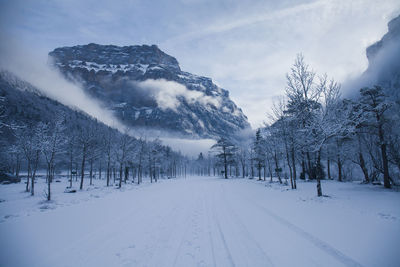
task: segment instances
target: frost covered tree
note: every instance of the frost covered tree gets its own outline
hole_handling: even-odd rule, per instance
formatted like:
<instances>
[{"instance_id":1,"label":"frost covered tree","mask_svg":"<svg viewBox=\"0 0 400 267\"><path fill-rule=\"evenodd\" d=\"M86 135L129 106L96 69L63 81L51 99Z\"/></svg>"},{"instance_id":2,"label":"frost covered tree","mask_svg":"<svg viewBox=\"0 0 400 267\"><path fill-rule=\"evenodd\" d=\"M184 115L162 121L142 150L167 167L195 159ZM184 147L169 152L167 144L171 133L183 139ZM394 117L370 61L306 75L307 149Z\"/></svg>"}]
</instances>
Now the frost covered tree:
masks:
<instances>
[{"instance_id":1,"label":"frost covered tree","mask_svg":"<svg viewBox=\"0 0 400 267\"><path fill-rule=\"evenodd\" d=\"M20 173L23 155L23 151L21 145L17 143L10 146L7 152L11 157L11 163L13 166L13 171L12 171L18 179L20 177Z\"/></svg>"},{"instance_id":2,"label":"frost covered tree","mask_svg":"<svg viewBox=\"0 0 400 267\"><path fill-rule=\"evenodd\" d=\"M265 143L266 147L267 159L270 165L271 161L273 166L272 168L269 164L269 168L274 170L275 174L278 179L279 183L282 184L282 179L281 174L282 170L283 170L281 165L282 161L282 156L284 152L283 149L282 136L280 136L279 128L278 128L276 124L272 124L272 125L265 128ZM272 174L271 176L271 182L272 180Z\"/></svg>"},{"instance_id":3,"label":"frost covered tree","mask_svg":"<svg viewBox=\"0 0 400 267\"><path fill-rule=\"evenodd\" d=\"M83 185L85 173L85 166L88 155L91 148L92 150L96 143L97 128L97 124L95 125L87 125L80 127L79 132L77 138L77 143L81 151L81 171L80 190L84 189L83 188Z\"/></svg>"},{"instance_id":4,"label":"frost covered tree","mask_svg":"<svg viewBox=\"0 0 400 267\"><path fill-rule=\"evenodd\" d=\"M47 170L46 181L47 179L47 191L46 196L48 201L52 200L51 199L51 184L53 180L55 173L55 161L58 154L64 151L65 140L64 135L65 126L64 125L64 120L62 116L59 116L55 121L47 123L40 122L37 127L39 143L40 149L46 162Z\"/></svg>"},{"instance_id":5,"label":"frost covered tree","mask_svg":"<svg viewBox=\"0 0 400 267\"><path fill-rule=\"evenodd\" d=\"M111 169L113 153L112 152L114 148L113 149L115 135L111 128L109 128L103 133L102 137L102 141L101 143L103 147L103 152L105 153L106 161L106 184L107 188L110 184L110 181L112 173Z\"/></svg>"},{"instance_id":6,"label":"frost covered tree","mask_svg":"<svg viewBox=\"0 0 400 267\"><path fill-rule=\"evenodd\" d=\"M237 158L242 170L241 169L242 174L242 177L245 178L246 174L246 170L248 159L248 148L243 145L239 147L237 153Z\"/></svg>"},{"instance_id":7,"label":"frost covered tree","mask_svg":"<svg viewBox=\"0 0 400 267\"><path fill-rule=\"evenodd\" d=\"M261 133L261 128L257 129L255 137L253 143L253 148L254 152L253 157L254 155L253 161L256 165L258 176L258 180L261 180L261 176L262 168L264 167L265 159L265 147L264 140Z\"/></svg>"},{"instance_id":8,"label":"frost covered tree","mask_svg":"<svg viewBox=\"0 0 400 267\"><path fill-rule=\"evenodd\" d=\"M128 134L128 129L125 129L124 132L118 141L118 145L116 146L116 150L115 152L117 161L119 165L119 179L118 188L121 188L122 184L123 176L123 172L124 168L127 164L128 151L130 150L133 144L133 139Z\"/></svg>"},{"instance_id":9,"label":"frost covered tree","mask_svg":"<svg viewBox=\"0 0 400 267\"><path fill-rule=\"evenodd\" d=\"M316 73L305 63L303 55L299 54L297 56L289 74L286 75L287 82L286 89L286 95L288 99L286 113L294 119L295 121L297 132L297 140L301 149L302 173L303 177L307 173L309 178L314 178L311 176L312 170L312 163L310 147L311 136L308 130L317 112L321 106L319 102L321 93L321 89L316 82Z\"/></svg>"},{"instance_id":10,"label":"frost covered tree","mask_svg":"<svg viewBox=\"0 0 400 267\"><path fill-rule=\"evenodd\" d=\"M315 160L312 171L312 175L317 181L317 192L318 196L322 196L321 179L324 179L324 172L322 167L321 156L323 148L328 144L326 143L336 137L344 138L350 135L353 131L350 123L348 123L349 113L352 111L344 105L340 97L340 85L333 80L328 81L327 76L325 75L320 78L319 87L322 98L320 109L316 110L316 114L311 121L308 127L311 135L311 140L310 145L314 153L316 153Z\"/></svg>"},{"instance_id":11,"label":"frost covered tree","mask_svg":"<svg viewBox=\"0 0 400 267\"><path fill-rule=\"evenodd\" d=\"M389 101L381 87L361 88L358 101L342 100L340 93L340 85L332 79L328 79L327 75L319 76L306 64L302 55L298 55L290 71L287 75L286 98L274 105L272 114L270 118L271 122L262 129L265 141L265 154L264 175L268 168L272 178L272 168L280 180L280 170L284 171L289 170L292 188L296 188L296 167L301 167L300 179L317 180L317 195L322 196L321 180L325 178L325 161L329 180L337 174L337 181L352 179L350 171L356 164L359 168L365 182L375 181L383 173L384 186L388 188L396 182L391 175L397 176L398 172L394 168L400 169L400 123L400 103ZM256 157L251 156L252 162Z\"/></svg>"},{"instance_id":12,"label":"frost covered tree","mask_svg":"<svg viewBox=\"0 0 400 267\"><path fill-rule=\"evenodd\" d=\"M39 140L40 132L37 125L28 125L22 128L21 128L16 131L16 135L18 142L21 147L27 163L27 173L26 192L31 192L31 195L34 195L34 189L36 174L40 158L41 149ZM29 182L31 179L31 186L29 190Z\"/></svg>"},{"instance_id":13,"label":"frost covered tree","mask_svg":"<svg viewBox=\"0 0 400 267\"><path fill-rule=\"evenodd\" d=\"M141 138L139 138L137 142L138 150L136 156L136 160L138 168L138 176L137 183L139 184L142 182L144 169L144 164L147 147L146 145L146 141Z\"/></svg>"},{"instance_id":14,"label":"frost covered tree","mask_svg":"<svg viewBox=\"0 0 400 267\"><path fill-rule=\"evenodd\" d=\"M297 188L296 179L297 174L296 167L296 158L295 160L297 142L296 141L296 119L291 116L286 112L286 108L287 104L284 98L281 98L279 101L274 103L272 110L272 114L270 115L270 119L274 122L272 126L275 130L273 131L276 136L274 137L282 144L281 146L283 150L282 153L286 159L289 170L291 186L292 190Z\"/></svg>"},{"instance_id":15,"label":"frost covered tree","mask_svg":"<svg viewBox=\"0 0 400 267\"><path fill-rule=\"evenodd\" d=\"M360 101L361 109L363 110L366 117L365 122L366 127L370 127L375 133L378 137L380 150L381 154L382 166L380 169L382 170L384 178L384 187L389 188L391 187L390 181L389 170L389 164L387 150L387 145L385 128L388 121L385 115L387 111L391 105L387 99L381 86L375 86L369 89L368 87L360 89Z\"/></svg>"}]
</instances>

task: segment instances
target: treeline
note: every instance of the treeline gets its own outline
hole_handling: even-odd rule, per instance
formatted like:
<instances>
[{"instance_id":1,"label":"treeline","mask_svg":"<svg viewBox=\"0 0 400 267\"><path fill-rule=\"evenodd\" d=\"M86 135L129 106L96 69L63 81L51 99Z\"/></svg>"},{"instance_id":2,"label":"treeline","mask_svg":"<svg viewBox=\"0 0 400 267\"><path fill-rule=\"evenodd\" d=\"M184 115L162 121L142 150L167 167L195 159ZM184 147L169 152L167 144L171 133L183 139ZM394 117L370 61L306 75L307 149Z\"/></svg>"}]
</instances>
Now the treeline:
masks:
<instances>
[{"instance_id":1,"label":"treeline","mask_svg":"<svg viewBox=\"0 0 400 267\"><path fill-rule=\"evenodd\" d=\"M215 155L205 159L202 154L197 161L199 173L215 173L215 169L226 178L229 176L256 177L261 180L269 176L271 181L275 176L281 184L283 179L290 180L291 189L297 189L296 179L317 180L317 196L322 196L321 180L326 178L341 181L361 176L364 183L379 183L383 180L384 187L389 188L399 180L400 166L400 101L389 97L381 86L361 88L358 95L352 99L342 99L339 84L325 75L319 76L306 64L302 55L298 55L287 77L286 94L275 104L269 118L269 123L257 130L252 142L235 142L223 137L211 148Z\"/></svg>"},{"instance_id":2,"label":"treeline","mask_svg":"<svg viewBox=\"0 0 400 267\"><path fill-rule=\"evenodd\" d=\"M22 169L27 171L26 184L25 190L34 195L35 178L37 178L38 169L46 169L47 190L46 194L47 200L51 200L51 185L58 172L67 171L70 189L75 182L80 189L84 188L84 179L88 179L91 186L95 178L104 180L104 184L108 186L116 184L120 188L124 183L131 182L141 183L144 177L148 177L152 183L161 178L170 178L184 175L186 158L169 147L162 145L161 141L157 139L147 141L143 138L136 138L131 136L128 129L123 133L104 125L94 120L80 120L76 117L72 118L65 114L59 114L55 120L33 124L15 125L9 125L12 129L14 136L13 140L3 140L2 169L19 177ZM70 123L73 118L75 123Z\"/></svg>"}]
</instances>

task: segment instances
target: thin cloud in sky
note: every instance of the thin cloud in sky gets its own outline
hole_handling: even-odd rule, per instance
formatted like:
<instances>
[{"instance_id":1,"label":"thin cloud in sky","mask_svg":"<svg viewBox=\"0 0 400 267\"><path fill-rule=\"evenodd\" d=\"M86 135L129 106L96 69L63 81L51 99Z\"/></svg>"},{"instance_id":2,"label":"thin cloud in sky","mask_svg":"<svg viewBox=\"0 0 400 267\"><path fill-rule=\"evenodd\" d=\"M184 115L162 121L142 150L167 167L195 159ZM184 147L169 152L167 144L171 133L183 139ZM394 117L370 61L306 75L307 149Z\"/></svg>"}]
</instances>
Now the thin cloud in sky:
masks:
<instances>
[{"instance_id":1,"label":"thin cloud in sky","mask_svg":"<svg viewBox=\"0 0 400 267\"><path fill-rule=\"evenodd\" d=\"M306 57L307 62L319 73L326 72L340 82L361 74L367 66L367 60L365 54L365 48L380 38L387 30L387 22L400 11L397 1L380 1L379 5L375 1L367 0L346 1L342 0L320 0L279 8L258 8L237 15L223 14L215 19L210 19L208 24L202 25L201 29L176 36L161 44L169 51L177 51L184 56L179 58L184 68L196 73L212 77L223 87L231 91L231 96L245 112L254 128L260 126L266 117L265 113L269 111L272 104L272 98L280 94L284 94L285 80L285 73L289 71L296 54L302 52Z\"/></svg>"},{"instance_id":2,"label":"thin cloud in sky","mask_svg":"<svg viewBox=\"0 0 400 267\"><path fill-rule=\"evenodd\" d=\"M177 58L183 70L196 74L210 77L222 87L230 91L230 96L244 111L253 127L261 126L271 106L273 97L284 94L285 77L297 53L302 52L307 62L319 73L325 73L341 82L361 74L367 67L365 48L379 39L387 30L386 23L400 12L400 4L398 0L283 0L279 1L267 0L252 0L246 1L222 0L218 1L208 0L201 1L195 0L165 1L161 0L111 1L98 0L80 1L24 1L20 0L8 1L0 0L0 38L5 41L5 36L12 36L21 43L30 45L30 51L46 62L48 52L57 47L91 43L123 45L148 44L156 44L167 53Z\"/></svg>"},{"instance_id":3,"label":"thin cloud in sky","mask_svg":"<svg viewBox=\"0 0 400 267\"><path fill-rule=\"evenodd\" d=\"M320 0L315 2L298 4L292 7L284 8L280 10L268 10L268 12L261 14L256 14L251 16L247 16L240 18L228 18L228 20L224 20L218 21L211 23L200 30L199 31L191 32L178 36L177 36L165 41L166 44L180 42L186 42L195 39L200 39L206 36L214 34L222 33L228 31L234 30L234 29L250 25L255 24L269 20L280 19L302 12L312 9L318 8L328 4L332 0Z\"/></svg>"}]
</instances>

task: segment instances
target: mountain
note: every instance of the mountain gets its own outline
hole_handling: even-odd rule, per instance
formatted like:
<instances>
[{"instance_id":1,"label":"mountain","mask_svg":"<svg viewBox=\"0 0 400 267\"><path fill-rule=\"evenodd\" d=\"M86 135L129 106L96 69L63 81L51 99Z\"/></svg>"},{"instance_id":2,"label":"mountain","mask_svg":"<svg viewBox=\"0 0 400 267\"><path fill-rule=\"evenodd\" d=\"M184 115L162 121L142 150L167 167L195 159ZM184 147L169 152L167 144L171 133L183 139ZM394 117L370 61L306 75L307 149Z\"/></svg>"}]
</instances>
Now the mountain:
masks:
<instances>
[{"instance_id":1,"label":"mountain","mask_svg":"<svg viewBox=\"0 0 400 267\"><path fill-rule=\"evenodd\" d=\"M0 102L0 120L7 125L14 125L18 128L24 127L28 125L35 125L40 122L48 123L56 120L57 116L63 115L65 122L65 126L71 131L80 127L86 126L95 125L98 131L104 131L109 128L95 119L77 110L74 110L42 94L40 90L29 83L19 78L10 72L4 70L0 70L0 97L4 100ZM7 127L0 128L1 133L0 144L5 145L4 143L12 143L15 138L11 129Z\"/></svg>"},{"instance_id":2,"label":"mountain","mask_svg":"<svg viewBox=\"0 0 400 267\"><path fill-rule=\"evenodd\" d=\"M127 125L148 129L157 129L168 132L173 132L192 137L214 138L223 135L230 135L250 127L246 117L243 113L229 97L229 92L215 85L210 78L195 75L181 70L178 61L173 57L163 52L155 45L128 46L100 45L92 44L58 48L49 53L49 62L61 71L68 79L81 83L84 89L92 96L102 101L108 109L114 110L118 118Z\"/></svg>"},{"instance_id":3,"label":"mountain","mask_svg":"<svg viewBox=\"0 0 400 267\"><path fill-rule=\"evenodd\" d=\"M388 32L377 42L367 48L366 52L369 64L367 69L361 78L362 86L371 86L377 84L382 86L386 90L386 94L391 96L400 101L400 15L388 22Z\"/></svg>"}]
</instances>

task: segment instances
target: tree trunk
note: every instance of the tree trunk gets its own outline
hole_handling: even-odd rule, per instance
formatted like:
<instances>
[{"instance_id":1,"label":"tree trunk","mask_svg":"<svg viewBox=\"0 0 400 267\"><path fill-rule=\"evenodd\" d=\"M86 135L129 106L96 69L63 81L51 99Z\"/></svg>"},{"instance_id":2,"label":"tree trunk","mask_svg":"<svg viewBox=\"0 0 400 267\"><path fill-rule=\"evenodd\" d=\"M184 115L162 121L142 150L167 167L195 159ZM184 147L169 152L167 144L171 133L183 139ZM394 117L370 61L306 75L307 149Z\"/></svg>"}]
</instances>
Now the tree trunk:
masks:
<instances>
[{"instance_id":1,"label":"tree trunk","mask_svg":"<svg viewBox=\"0 0 400 267\"><path fill-rule=\"evenodd\" d=\"M31 178L31 196L35 195L34 194L34 190L35 176L35 172L36 172L35 170Z\"/></svg>"},{"instance_id":2,"label":"tree trunk","mask_svg":"<svg viewBox=\"0 0 400 267\"><path fill-rule=\"evenodd\" d=\"M90 159L90 185L92 185L93 173L93 159Z\"/></svg>"},{"instance_id":3,"label":"tree trunk","mask_svg":"<svg viewBox=\"0 0 400 267\"><path fill-rule=\"evenodd\" d=\"M223 149L224 155L223 153L224 159L224 168L225 174L224 172L225 178L226 179L228 179L227 172L227 160L225 148Z\"/></svg>"},{"instance_id":4,"label":"tree trunk","mask_svg":"<svg viewBox=\"0 0 400 267\"><path fill-rule=\"evenodd\" d=\"M102 164L100 163L102 163L100 159L99 168L99 180L103 179L102 178Z\"/></svg>"},{"instance_id":5,"label":"tree trunk","mask_svg":"<svg viewBox=\"0 0 400 267\"><path fill-rule=\"evenodd\" d=\"M154 169L153 173L155 182L157 182L157 170L156 172L157 169L155 165L155 160L154 162Z\"/></svg>"},{"instance_id":6,"label":"tree trunk","mask_svg":"<svg viewBox=\"0 0 400 267\"><path fill-rule=\"evenodd\" d=\"M119 173L120 175L118 176L120 176L118 188L121 188L122 184L122 175L123 177L122 170L123 165L124 164L120 163L120 168Z\"/></svg>"},{"instance_id":7,"label":"tree trunk","mask_svg":"<svg viewBox=\"0 0 400 267\"><path fill-rule=\"evenodd\" d=\"M342 164L339 154L337 157L338 174L338 181L341 182L342 182Z\"/></svg>"},{"instance_id":8,"label":"tree trunk","mask_svg":"<svg viewBox=\"0 0 400 267\"><path fill-rule=\"evenodd\" d=\"M266 165L264 162L263 171L263 180L266 181Z\"/></svg>"},{"instance_id":9,"label":"tree trunk","mask_svg":"<svg viewBox=\"0 0 400 267\"><path fill-rule=\"evenodd\" d=\"M26 188L26 192L29 192L29 185L31 170L31 162L28 158L28 170L27 177Z\"/></svg>"},{"instance_id":10,"label":"tree trunk","mask_svg":"<svg viewBox=\"0 0 400 267\"><path fill-rule=\"evenodd\" d=\"M322 195L322 191L320 178L317 178L317 193L318 197L321 197Z\"/></svg>"},{"instance_id":11,"label":"tree trunk","mask_svg":"<svg viewBox=\"0 0 400 267\"><path fill-rule=\"evenodd\" d=\"M381 151L382 159L384 174L384 187L387 188L391 188L390 180L389 175L389 171L387 154L386 149L387 149L384 137L383 127L380 121L378 116L379 125L378 130L381 147Z\"/></svg>"},{"instance_id":12,"label":"tree trunk","mask_svg":"<svg viewBox=\"0 0 400 267\"><path fill-rule=\"evenodd\" d=\"M111 172L110 171L111 166L110 165L110 156L108 156L107 166L106 177L106 186L108 187L109 185Z\"/></svg>"},{"instance_id":13,"label":"tree trunk","mask_svg":"<svg viewBox=\"0 0 400 267\"><path fill-rule=\"evenodd\" d=\"M291 166L289 154L288 150L286 148L286 156L289 169L290 177L291 189L294 189L293 176L292 166Z\"/></svg>"},{"instance_id":14,"label":"tree trunk","mask_svg":"<svg viewBox=\"0 0 400 267\"><path fill-rule=\"evenodd\" d=\"M360 168L361 168L364 175L365 183L369 183L370 181L368 171L366 167L365 161L361 151L359 151L359 156Z\"/></svg>"},{"instance_id":15,"label":"tree trunk","mask_svg":"<svg viewBox=\"0 0 400 267\"><path fill-rule=\"evenodd\" d=\"M76 172L75 176L75 180L77 183L78 175L78 162L76 162L75 165L75 172Z\"/></svg>"},{"instance_id":16,"label":"tree trunk","mask_svg":"<svg viewBox=\"0 0 400 267\"><path fill-rule=\"evenodd\" d=\"M282 184L282 181L280 176L279 167L278 159L275 151L274 155L275 167L278 178L280 184Z\"/></svg>"},{"instance_id":17,"label":"tree trunk","mask_svg":"<svg viewBox=\"0 0 400 267\"><path fill-rule=\"evenodd\" d=\"M300 176L300 179L305 180L305 174L306 172L305 167L304 152L302 155L302 163L301 161L302 172Z\"/></svg>"},{"instance_id":18,"label":"tree trunk","mask_svg":"<svg viewBox=\"0 0 400 267\"><path fill-rule=\"evenodd\" d=\"M316 176L317 182L317 193L318 197L321 197L322 195L322 191L320 177L321 179L320 175L317 174ZM318 155L317 164L321 165L320 164L321 158L320 151L318 151Z\"/></svg>"},{"instance_id":19,"label":"tree trunk","mask_svg":"<svg viewBox=\"0 0 400 267\"><path fill-rule=\"evenodd\" d=\"M310 153L308 152L306 152L307 164L307 169L308 179L313 179L314 177L313 178L311 174L312 168L311 164Z\"/></svg>"},{"instance_id":20,"label":"tree trunk","mask_svg":"<svg viewBox=\"0 0 400 267\"><path fill-rule=\"evenodd\" d=\"M84 174L85 167L86 153L86 145L84 145L83 148L82 160L81 169L81 173L80 190L84 189L83 188Z\"/></svg>"},{"instance_id":21,"label":"tree trunk","mask_svg":"<svg viewBox=\"0 0 400 267\"><path fill-rule=\"evenodd\" d=\"M273 174L272 169L270 163L268 167L269 169L270 179L270 183L274 182L273 181Z\"/></svg>"},{"instance_id":22,"label":"tree trunk","mask_svg":"<svg viewBox=\"0 0 400 267\"><path fill-rule=\"evenodd\" d=\"M331 176L330 165L330 159L328 156L327 161L327 169L328 179L331 180Z\"/></svg>"},{"instance_id":23,"label":"tree trunk","mask_svg":"<svg viewBox=\"0 0 400 267\"><path fill-rule=\"evenodd\" d=\"M34 164L34 168L33 173L31 180L31 194L33 197L34 193L34 184L35 180L36 172L38 166L39 158L39 151L36 151L36 155L34 156L36 156ZM49 198L48 200L50 200Z\"/></svg>"},{"instance_id":24,"label":"tree trunk","mask_svg":"<svg viewBox=\"0 0 400 267\"><path fill-rule=\"evenodd\" d=\"M15 174L18 180L19 177L20 170L21 164L21 160L19 154L17 154L16 163L16 164Z\"/></svg>"},{"instance_id":25,"label":"tree trunk","mask_svg":"<svg viewBox=\"0 0 400 267\"><path fill-rule=\"evenodd\" d=\"M293 174L293 183L294 189L297 189L296 177L297 175L296 171L296 167L295 154L294 149L292 146L291 155L292 160Z\"/></svg>"},{"instance_id":26,"label":"tree trunk","mask_svg":"<svg viewBox=\"0 0 400 267\"><path fill-rule=\"evenodd\" d=\"M125 174L124 183L126 184L128 179L129 173L129 167L127 166L125 166Z\"/></svg>"},{"instance_id":27,"label":"tree trunk","mask_svg":"<svg viewBox=\"0 0 400 267\"><path fill-rule=\"evenodd\" d=\"M141 180L142 172L142 167L139 162L138 171L138 177L137 182L139 185L141 181L139 180Z\"/></svg>"},{"instance_id":28,"label":"tree trunk","mask_svg":"<svg viewBox=\"0 0 400 267\"><path fill-rule=\"evenodd\" d=\"M151 182L152 183L153 182L152 169L152 165L150 155L149 156L149 174Z\"/></svg>"},{"instance_id":29,"label":"tree trunk","mask_svg":"<svg viewBox=\"0 0 400 267\"><path fill-rule=\"evenodd\" d=\"M73 175L72 177L73 165L73 154L71 151L70 158L70 188L72 188L72 183Z\"/></svg>"}]
</instances>

